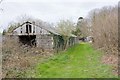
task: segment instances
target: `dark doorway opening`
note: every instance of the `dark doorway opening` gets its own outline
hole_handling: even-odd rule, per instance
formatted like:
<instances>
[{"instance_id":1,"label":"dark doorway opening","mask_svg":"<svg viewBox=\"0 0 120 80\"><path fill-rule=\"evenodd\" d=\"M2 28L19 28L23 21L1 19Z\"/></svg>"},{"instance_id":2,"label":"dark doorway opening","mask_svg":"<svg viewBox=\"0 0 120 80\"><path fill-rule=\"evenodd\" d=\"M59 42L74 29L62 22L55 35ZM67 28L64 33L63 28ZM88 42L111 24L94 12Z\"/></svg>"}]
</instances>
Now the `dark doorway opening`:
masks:
<instances>
[{"instance_id":1,"label":"dark doorway opening","mask_svg":"<svg viewBox=\"0 0 120 80\"><path fill-rule=\"evenodd\" d=\"M23 45L34 46L36 47L36 35L21 35L23 36L19 36L19 40L21 44L22 42Z\"/></svg>"},{"instance_id":2,"label":"dark doorway opening","mask_svg":"<svg viewBox=\"0 0 120 80\"><path fill-rule=\"evenodd\" d=\"M30 25L26 25L26 33L32 33L32 26Z\"/></svg>"}]
</instances>

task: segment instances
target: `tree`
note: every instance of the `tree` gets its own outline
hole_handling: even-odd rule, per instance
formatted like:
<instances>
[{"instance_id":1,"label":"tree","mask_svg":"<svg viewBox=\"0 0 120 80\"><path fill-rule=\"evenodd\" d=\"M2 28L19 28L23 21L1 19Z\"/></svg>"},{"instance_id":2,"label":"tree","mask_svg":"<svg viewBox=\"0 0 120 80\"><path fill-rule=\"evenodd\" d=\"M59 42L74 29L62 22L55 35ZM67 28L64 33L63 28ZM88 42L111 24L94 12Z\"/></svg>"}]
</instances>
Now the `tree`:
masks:
<instances>
[{"instance_id":1,"label":"tree","mask_svg":"<svg viewBox=\"0 0 120 80\"><path fill-rule=\"evenodd\" d=\"M77 27L75 31L72 32L73 34L80 37L81 36L81 32L80 28Z\"/></svg>"},{"instance_id":2,"label":"tree","mask_svg":"<svg viewBox=\"0 0 120 80\"><path fill-rule=\"evenodd\" d=\"M75 33L76 33L77 36L81 37L85 37L90 35L90 27L88 21L88 19L84 18L84 20L81 16L78 20Z\"/></svg>"},{"instance_id":3,"label":"tree","mask_svg":"<svg viewBox=\"0 0 120 80\"><path fill-rule=\"evenodd\" d=\"M65 48L65 51L68 46L68 42L70 37L71 37L72 33L75 29L74 23L72 21L68 20L60 20L60 21L57 25L57 29L62 36L64 41L64 50Z\"/></svg>"},{"instance_id":4,"label":"tree","mask_svg":"<svg viewBox=\"0 0 120 80\"><path fill-rule=\"evenodd\" d=\"M89 17L91 25L92 35L94 39L94 43L93 43L96 48L100 48L106 52L107 53L112 53L116 54L117 53L118 45L118 8L117 6L115 7L104 7L100 9L96 9L92 11L91 10L91 14L89 14Z\"/></svg>"},{"instance_id":5,"label":"tree","mask_svg":"<svg viewBox=\"0 0 120 80\"><path fill-rule=\"evenodd\" d=\"M11 33L18 25L19 24L15 22L11 22L8 26L9 26L7 32L7 33Z\"/></svg>"},{"instance_id":6,"label":"tree","mask_svg":"<svg viewBox=\"0 0 120 80\"><path fill-rule=\"evenodd\" d=\"M2 35L6 35L6 30L3 30L3 31Z\"/></svg>"}]
</instances>

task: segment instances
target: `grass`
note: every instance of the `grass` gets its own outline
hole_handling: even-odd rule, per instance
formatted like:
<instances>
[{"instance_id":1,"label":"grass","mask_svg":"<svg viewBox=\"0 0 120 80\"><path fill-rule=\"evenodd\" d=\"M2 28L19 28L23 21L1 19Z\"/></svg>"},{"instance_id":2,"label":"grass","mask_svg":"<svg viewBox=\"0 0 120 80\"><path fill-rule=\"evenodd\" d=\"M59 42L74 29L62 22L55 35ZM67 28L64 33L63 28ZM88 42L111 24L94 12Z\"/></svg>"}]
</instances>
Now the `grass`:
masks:
<instances>
[{"instance_id":1,"label":"grass","mask_svg":"<svg viewBox=\"0 0 120 80\"><path fill-rule=\"evenodd\" d=\"M31 76L32 74L32 77L39 78L117 78L117 76L115 76L112 72L112 66L105 64L104 65L101 61L101 58L103 54L95 50L88 44L78 44L74 46L73 46L66 51L64 52L59 53L61 54L57 54L51 58L50 58L46 61L45 61L42 63L37 64L33 69L33 70L27 72L27 76Z\"/></svg>"}]
</instances>

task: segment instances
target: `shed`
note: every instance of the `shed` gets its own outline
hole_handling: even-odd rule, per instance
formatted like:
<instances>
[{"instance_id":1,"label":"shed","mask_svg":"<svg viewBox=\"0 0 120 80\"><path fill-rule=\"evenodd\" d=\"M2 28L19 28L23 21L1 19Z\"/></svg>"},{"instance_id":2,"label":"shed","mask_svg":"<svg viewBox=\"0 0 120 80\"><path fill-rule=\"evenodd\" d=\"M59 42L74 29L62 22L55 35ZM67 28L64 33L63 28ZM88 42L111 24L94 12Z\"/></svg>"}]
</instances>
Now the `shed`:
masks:
<instances>
[{"instance_id":1,"label":"shed","mask_svg":"<svg viewBox=\"0 0 120 80\"><path fill-rule=\"evenodd\" d=\"M18 25L17 27L13 29L12 33L9 34L17 37L18 37L19 42L24 43L22 44L26 44L32 46L39 47L43 49L51 49L62 50L63 48L64 43L63 45L63 43L64 41L62 37L59 32L49 25L50 24L42 23L37 24L33 21L34 22L28 21L24 22L23 23ZM70 37L69 42L70 44L68 45L72 45L75 44L76 40L75 42L75 38L76 36L72 34L71 35L71 39Z\"/></svg>"}]
</instances>

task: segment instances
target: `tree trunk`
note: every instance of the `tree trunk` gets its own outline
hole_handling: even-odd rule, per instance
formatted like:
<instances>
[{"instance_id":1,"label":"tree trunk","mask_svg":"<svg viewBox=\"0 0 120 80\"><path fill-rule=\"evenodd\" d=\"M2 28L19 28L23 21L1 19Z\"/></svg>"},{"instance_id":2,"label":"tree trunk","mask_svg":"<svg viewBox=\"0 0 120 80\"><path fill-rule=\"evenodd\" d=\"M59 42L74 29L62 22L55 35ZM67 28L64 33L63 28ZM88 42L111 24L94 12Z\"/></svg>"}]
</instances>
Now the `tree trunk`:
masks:
<instances>
[{"instance_id":1,"label":"tree trunk","mask_svg":"<svg viewBox=\"0 0 120 80\"><path fill-rule=\"evenodd\" d=\"M64 49L65 51L68 47L69 37L65 36L64 37Z\"/></svg>"}]
</instances>

